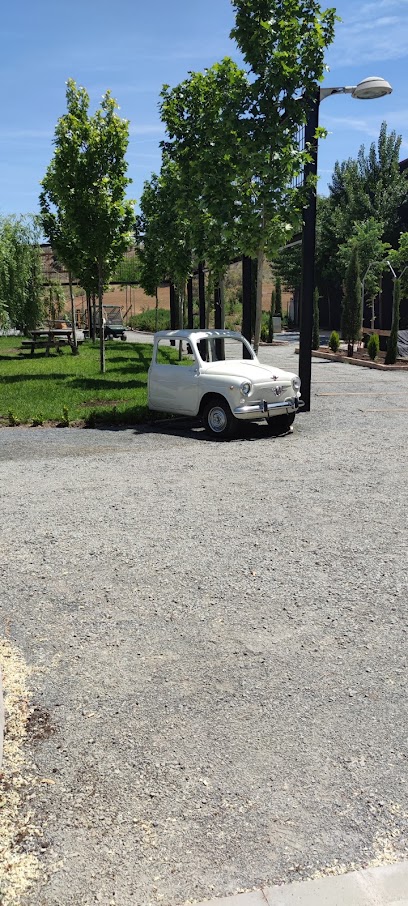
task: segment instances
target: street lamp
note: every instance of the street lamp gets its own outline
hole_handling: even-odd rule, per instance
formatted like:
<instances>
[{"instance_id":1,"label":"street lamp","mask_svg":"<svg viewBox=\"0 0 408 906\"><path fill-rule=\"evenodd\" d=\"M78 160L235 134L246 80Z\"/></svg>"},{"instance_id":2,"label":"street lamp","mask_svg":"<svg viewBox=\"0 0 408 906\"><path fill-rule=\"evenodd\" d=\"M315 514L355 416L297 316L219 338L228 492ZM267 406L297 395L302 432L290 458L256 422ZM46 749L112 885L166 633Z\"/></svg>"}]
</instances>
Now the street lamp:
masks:
<instances>
[{"instance_id":1,"label":"street lamp","mask_svg":"<svg viewBox=\"0 0 408 906\"><path fill-rule=\"evenodd\" d=\"M302 281L299 368L299 374L302 384L302 398L305 404L303 411L310 411L311 360L312 355L313 307L315 251L316 217L316 189L312 188L308 204L304 212L304 219L302 237ZM352 98L364 100L378 98L392 93L392 87L385 79L373 76L363 80L355 86L348 86L328 88L320 88L316 85L316 93L312 100L309 114L305 129L305 144L310 146L310 161L305 167L304 176L305 182L310 176L317 178L317 142L316 133L319 123L319 109L321 101L330 96L338 94L351 94Z\"/></svg>"}]
</instances>

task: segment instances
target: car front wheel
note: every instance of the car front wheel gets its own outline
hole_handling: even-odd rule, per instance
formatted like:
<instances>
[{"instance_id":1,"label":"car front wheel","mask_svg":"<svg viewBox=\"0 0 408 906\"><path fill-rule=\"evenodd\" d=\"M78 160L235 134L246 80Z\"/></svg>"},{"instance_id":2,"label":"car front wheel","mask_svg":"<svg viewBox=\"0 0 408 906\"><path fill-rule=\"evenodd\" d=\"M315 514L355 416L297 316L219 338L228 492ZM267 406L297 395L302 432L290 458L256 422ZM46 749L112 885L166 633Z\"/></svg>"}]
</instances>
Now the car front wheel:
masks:
<instances>
[{"instance_id":1,"label":"car front wheel","mask_svg":"<svg viewBox=\"0 0 408 906\"><path fill-rule=\"evenodd\" d=\"M234 436L238 427L237 419L233 415L226 401L220 397L212 400L205 405L203 412L203 423L207 434L212 437L220 438L230 438Z\"/></svg>"}]
</instances>

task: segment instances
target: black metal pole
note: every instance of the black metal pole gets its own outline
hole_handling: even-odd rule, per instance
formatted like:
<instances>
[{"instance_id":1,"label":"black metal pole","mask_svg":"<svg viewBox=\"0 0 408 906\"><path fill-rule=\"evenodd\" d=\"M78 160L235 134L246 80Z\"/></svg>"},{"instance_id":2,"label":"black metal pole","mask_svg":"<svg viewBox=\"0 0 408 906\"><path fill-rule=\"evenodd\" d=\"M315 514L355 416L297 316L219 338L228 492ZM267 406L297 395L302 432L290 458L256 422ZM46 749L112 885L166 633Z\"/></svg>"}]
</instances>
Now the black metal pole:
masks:
<instances>
[{"instance_id":1,"label":"black metal pole","mask_svg":"<svg viewBox=\"0 0 408 906\"><path fill-rule=\"evenodd\" d=\"M310 411L312 345L313 321L313 305L316 233L316 188L311 187L307 206L304 210L304 219L302 237L302 285L301 298L300 331L299 374L301 381L301 396L305 404L303 411ZM305 129L305 144L310 146L311 161L305 166L304 179L317 176L317 162L318 142L315 136L319 121L320 88L316 88L316 94L311 105L309 114Z\"/></svg>"},{"instance_id":2,"label":"black metal pole","mask_svg":"<svg viewBox=\"0 0 408 906\"><path fill-rule=\"evenodd\" d=\"M174 284L170 284L170 329L172 330L176 329L176 292ZM171 339L171 345L175 345L175 341Z\"/></svg>"},{"instance_id":3,"label":"black metal pole","mask_svg":"<svg viewBox=\"0 0 408 906\"><path fill-rule=\"evenodd\" d=\"M251 258L247 256L243 256L242 261L242 334L251 344L252 336L252 262ZM249 357L249 354L244 346L244 357Z\"/></svg>"},{"instance_id":4,"label":"black metal pole","mask_svg":"<svg viewBox=\"0 0 408 906\"><path fill-rule=\"evenodd\" d=\"M187 325L189 329L193 329L193 281L192 277L190 277L187 284Z\"/></svg>"}]
</instances>

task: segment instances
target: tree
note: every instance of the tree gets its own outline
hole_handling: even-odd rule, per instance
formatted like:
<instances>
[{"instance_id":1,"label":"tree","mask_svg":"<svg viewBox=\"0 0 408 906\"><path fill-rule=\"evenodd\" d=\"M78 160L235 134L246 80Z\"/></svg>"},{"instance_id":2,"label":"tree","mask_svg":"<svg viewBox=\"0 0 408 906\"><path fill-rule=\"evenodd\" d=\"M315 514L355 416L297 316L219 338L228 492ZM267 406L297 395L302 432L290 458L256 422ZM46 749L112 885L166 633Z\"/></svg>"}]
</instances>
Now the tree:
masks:
<instances>
[{"instance_id":1,"label":"tree","mask_svg":"<svg viewBox=\"0 0 408 906\"><path fill-rule=\"evenodd\" d=\"M36 327L41 321L44 313L43 282L40 254L40 236L36 218L26 217L0 217L0 301L3 311L6 311L12 325L25 332Z\"/></svg>"},{"instance_id":2,"label":"tree","mask_svg":"<svg viewBox=\"0 0 408 906\"><path fill-rule=\"evenodd\" d=\"M355 223L351 235L346 242L340 246L338 254L344 273L345 272L354 249L357 248L362 281L362 290L364 299L362 295L362 318L364 314L364 302L366 297L373 307L374 300L380 291L382 274L386 265L386 260L390 250L390 244L382 241L381 237L384 232L384 224L371 217L365 221Z\"/></svg>"},{"instance_id":3,"label":"tree","mask_svg":"<svg viewBox=\"0 0 408 906\"><path fill-rule=\"evenodd\" d=\"M346 244L356 229L356 224L382 224L382 232L377 231L377 239L396 246L403 223L403 202L408 193L407 172L401 173L399 167L401 137L394 132L387 133L387 124L383 123L376 143L372 143L368 151L361 145L357 158L335 163L328 198L318 198L316 258L316 280L329 309L329 321L339 322L340 292L346 265L339 252L340 247ZM370 261L381 260L371 256L365 268L361 260L361 273L363 277ZM372 278L377 275L374 268Z\"/></svg>"},{"instance_id":4,"label":"tree","mask_svg":"<svg viewBox=\"0 0 408 906\"><path fill-rule=\"evenodd\" d=\"M401 280L397 278L393 280L393 307L392 324L389 339L388 337L387 348L385 359L385 364L395 364L398 353L398 336L400 312L401 286Z\"/></svg>"},{"instance_id":5,"label":"tree","mask_svg":"<svg viewBox=\"0 0 408 906\"><path fill-rule=\"evenodd\" d=\"M116 102L108 90L103 97L101 105L94 115L89 115L89 96L85 88L78 88L71 78L66 85L67 113L60 118L55 129L55 155L49 166L43 183L42 204L48 204L48 215L55 213L54 225L59 237L59 255L76 277L83 267L90 273L97 274L100 328L100 353L101 371L105 372L105 358L103 322L103 294L105 285L131 241L131 231L134 221L133 203L125 199L126 189L130 182L126 175L127 166L125 155L128 146L129 124L118 116Z\"/></svg>"},{"instance_id":6,"label":"tree","mask_svg":"<svg viewBox=\"0 0 408 906\"><path fill-rule=\"evenodd\" d=\"M387 345L387 349L385 361L386 364L394 364L396 360L398 352L398 336L400 316L401 284L406 287L408 282L407 278L408 272L408 231L401 234L399 241L398 248L390 253L389 258L394 270L393 277L393 313L391 330ZM398 278L396 271L399 271L400 275Z\"/></svg>"},{"instance_id":7,"label":"tree","mask_svg":"<svg viewBox=\"0 0 408 906\"><path fill-rule=\"evenodd\" d=\"M313 300L313 322L312 345L312 349L318 350L320 346L319 316L319 291L317 286L314 291Z\"/></svg>"},{"instance_id":8,"label":"tree","mask_svg":"<svg viewBox=\"0 0 408 906\"><path fill-rule=\"evenodd\" d=\"M243 144L245 129L242 121L248 90L248 77L231 59L226 58L202 73L190 73L189 77L174 89L164 86L162 92L161 117L166 126L168 138L163 144L165 153L178 169L178 207L182 216L182 227L187 218L190 225L190 236L196 262L205 261L215 290L221 295L221 322L224 323L224 280L228 264L239 252L238 229L241 193L240 184L245 163Z\"/></svg>"},{"instance_id":9,"label":"tree","mask_svg":"<svg viewBox=\"0 0 408 906\"><path fill-rule=\"evenodd\" d=\"M301 190L292 188L308 157L309 149L300 150L297 138L299 127L305 123L311 99L316 98L317 84L323 78L325 50L334 39L335 9L323 10L314 0L233 0L237 20L231 34L235 38L251 74L247 108L244 119L247 129L245 152L247 176L242 185L242 240L245 253L258 259L257 305L254 345L258 347L262 309L262 276L265 256L272 260L289 235L300 228L303 208L310 186Z\"/></svg>"},{"instance_id":10,"label":"tree","mask_svg":"<svg viewBox=\"0 0 408 906\"><path fill-rule=\"evenodd\" d=\"M150 182L145 182L140 204L142 213L141 217L140 228L143 239L139 251L139 282L146 294L155 297L156 317L155 330L158 326L158 287L165 277L167 261L165 255L164 234L164 226L162 219L164 212L162 207L159 178L154 174Z\"/></svg>"},{"instance_id":11,"label":"tree","mask_svg":"<svg viewBox=\"0 0 408 906\"><path fill-rule=\"evenodd\" d=\"M354 246L347 269L345 278L342 317L342 332L343 338L347 340L348 346L348 356L353 357L353 344L361 334L362 314L361 289L358 246Z\"/></svg>"}]
</instances>

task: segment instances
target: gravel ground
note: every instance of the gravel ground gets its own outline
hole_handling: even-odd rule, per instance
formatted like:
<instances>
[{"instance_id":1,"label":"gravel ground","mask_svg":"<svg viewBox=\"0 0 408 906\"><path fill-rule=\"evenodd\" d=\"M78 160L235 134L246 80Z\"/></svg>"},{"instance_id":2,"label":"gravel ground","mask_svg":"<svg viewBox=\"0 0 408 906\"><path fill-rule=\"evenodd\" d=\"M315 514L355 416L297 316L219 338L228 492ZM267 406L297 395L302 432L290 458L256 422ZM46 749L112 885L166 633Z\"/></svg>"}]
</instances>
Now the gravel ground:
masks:
<instances>
[{"instance_id":1,"label":"gravel ground","mask_svg":"<svg viewBox=\"0 0 408 906\"><path fill-rule=\"evenodd\" d=\"M270 439L259 425L229 444L205 440L202 430L181 421L141 430L1 429L0 441L2 633L18 646L30 668L34 711L28 737L28 756L42 780L33 789L30 805L45 838L25 841L39 856L44 874L26 901L31 906L142 906L159 903L168 906L334 870L407 856L407 723L406 700L407 622L407 373L383 373L318 360L313 365L312 413L298 416L292 435ZM260 359L297 370L297 358L291 346L261 349Z\"/></svg>"}]
</instances>

